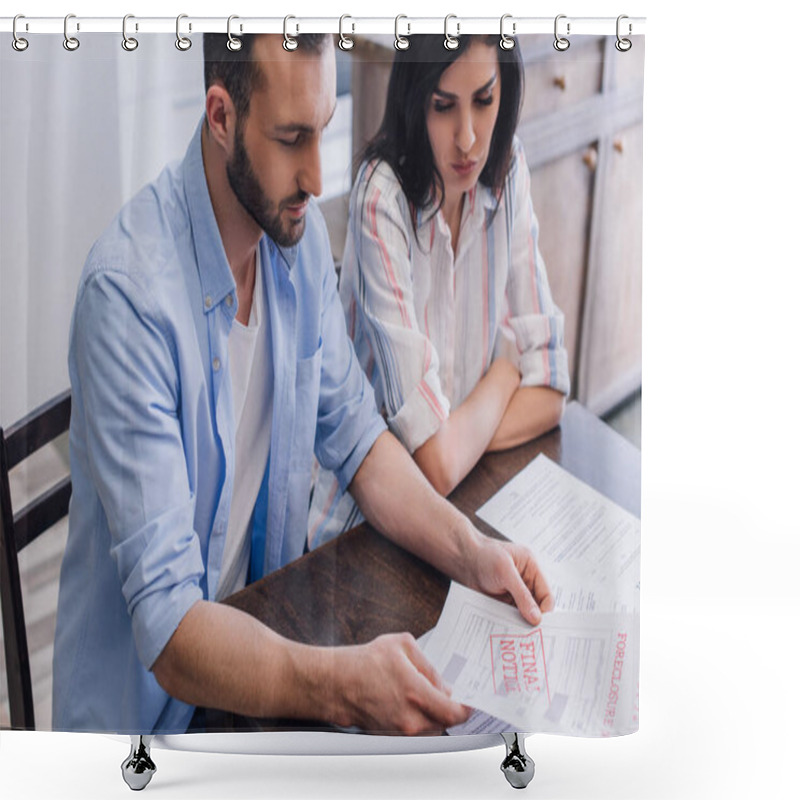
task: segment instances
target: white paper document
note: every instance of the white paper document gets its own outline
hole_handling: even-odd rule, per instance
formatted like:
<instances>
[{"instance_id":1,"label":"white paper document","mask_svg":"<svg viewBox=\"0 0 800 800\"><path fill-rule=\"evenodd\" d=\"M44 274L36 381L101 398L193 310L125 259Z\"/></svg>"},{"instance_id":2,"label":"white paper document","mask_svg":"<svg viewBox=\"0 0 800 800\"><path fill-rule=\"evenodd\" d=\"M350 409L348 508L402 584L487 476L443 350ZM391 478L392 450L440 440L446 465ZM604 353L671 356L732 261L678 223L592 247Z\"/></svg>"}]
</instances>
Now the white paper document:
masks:
<instances>
[{"instance_id":1,"label":"white paper document","mask_svg":"<svg viewBox=\"0 0 800 800\"><path fill-rule=\"evenodd\" d=\"M640 520L567 472L541 453L476 512L478 516L509 539L528 546L534 554L554 596L556 610L577 612L636 613L639 608Z\"/></svg>"},{"instance_id":2,"label":"white paper document","mask_svg":"<svg viewBox=\"0 0 800 800\"><path fill-rule=\"evenodd\" d=\"M515 608L453 582L438 624L420 643L425 655L452 689L452 698L481 712L464 725L450 730L450 734L512 730L590 736L607 736L631 733L638 729L638 614L553 612L545 615L540 626L532 628Z\"/></svg>"}]
</instances>

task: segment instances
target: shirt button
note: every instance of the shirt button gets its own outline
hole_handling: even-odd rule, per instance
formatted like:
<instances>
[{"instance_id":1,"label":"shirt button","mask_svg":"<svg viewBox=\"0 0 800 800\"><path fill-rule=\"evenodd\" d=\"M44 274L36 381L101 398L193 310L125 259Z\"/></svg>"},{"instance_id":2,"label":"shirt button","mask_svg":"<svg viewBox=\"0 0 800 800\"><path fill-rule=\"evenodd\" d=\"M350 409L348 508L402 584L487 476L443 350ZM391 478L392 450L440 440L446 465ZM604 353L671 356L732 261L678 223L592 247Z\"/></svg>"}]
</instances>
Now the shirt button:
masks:
<instances>
[{"instance_id":1,"label":"shirt button","mask_svg":"<svg viewBox=\"0 0 800 800\"><path fill-rule=\"evenodd\" d=\"M271 242L269 242L269 250L270 254L273 254L274 252L274 244Z\"/></svg>"},{"instance_id":2,"label":"shirt button","mask_svg":"<svg viewBox=\"0 0 800 800\"><path fill-rule=\"evenodd\" d=\"M212 304L212 299L210 295L207 295L205 299L205 306L207 309L211 308Z\"/></svg>"},{"instance_id":3,"label":"shirt button","mask_svg":"<svg viewBox=\"0 0 800 800\"><path fill-rule=\"evenodd\" d=\"M233 298L232 294L228 294L230 295L226 296L225 301L227 306L230 307L233 305Z\"/></svg>"},{"instance_id":4,"label":"shirt button","mask_svg":"<svg viewBox=\"0 0 800 800\"><path fill-rule=\"evenodd\" d=\"M215 356L212 362L213 369L214 371L218 371L220 369L221 363L219 358Z\"/></svg>"}]
</instances>

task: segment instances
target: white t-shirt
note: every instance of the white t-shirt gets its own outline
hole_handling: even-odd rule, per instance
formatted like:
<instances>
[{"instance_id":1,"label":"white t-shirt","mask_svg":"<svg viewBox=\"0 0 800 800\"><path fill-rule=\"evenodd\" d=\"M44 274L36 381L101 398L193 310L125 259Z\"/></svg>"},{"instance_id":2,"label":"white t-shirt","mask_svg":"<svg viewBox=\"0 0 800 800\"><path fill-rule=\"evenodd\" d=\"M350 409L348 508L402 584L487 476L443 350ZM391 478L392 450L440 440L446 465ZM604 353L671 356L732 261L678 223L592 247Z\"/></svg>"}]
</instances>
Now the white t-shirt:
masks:
<instances>
[{"instance_id":1,"label":"white t-shirt","mask_svg":"<svg viewBox=\"0 0 800 800\"><path fill-rule=\"evenodd\" d=\"M233 403L236 424L234 478L231 509L216 600L221 600L245 586L249 566L251 525L254 506L266 468L269 450L272 412L271 357L260 257L257 250L255 285L250 315L247 327L235 319L228 341L228 352L232 383Z\"/></svg>"}]
</instances>

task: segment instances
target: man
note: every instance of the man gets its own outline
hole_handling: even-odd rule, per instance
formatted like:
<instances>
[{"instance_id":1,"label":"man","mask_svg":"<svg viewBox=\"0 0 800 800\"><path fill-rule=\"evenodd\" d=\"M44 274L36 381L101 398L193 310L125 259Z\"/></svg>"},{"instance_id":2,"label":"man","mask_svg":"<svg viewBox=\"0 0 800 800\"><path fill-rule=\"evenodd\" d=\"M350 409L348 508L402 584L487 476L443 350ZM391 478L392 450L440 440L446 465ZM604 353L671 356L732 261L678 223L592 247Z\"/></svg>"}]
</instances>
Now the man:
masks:
<instances>
[{"instance_id":1,"label":"man","mask_svg":"<svg viewBox=\"0 0 800 800\"><path fill-rule=\"evenodd\" d=\"M73 487L69 537L62 569L54 661L54 728L138 733L186 731L195 706L219 707L248 715L325 719L342 725L409 733L437 731L464 720L469 710L454 702L409 635L390 635L360 647L316 648L288 641L242 612L215 602L258 576L299 557L304 550L312 453L348 487L370 521L388 537L460 581L493 595L510 597L534 625L553 601L529 551L487 539L431 488L400 444L387 432L345 331L324 221L311 198L321 192L319 139L335 107L335 61L330 37L308 35L294 54L281 48L282 37L247 37L242 52L228 54L224 37L206 36L206 112L181 165L167 169L128 204L91 250L79 285L71 332L69 367L74 396L70 440Z\"/></svg>"}]
</instances>

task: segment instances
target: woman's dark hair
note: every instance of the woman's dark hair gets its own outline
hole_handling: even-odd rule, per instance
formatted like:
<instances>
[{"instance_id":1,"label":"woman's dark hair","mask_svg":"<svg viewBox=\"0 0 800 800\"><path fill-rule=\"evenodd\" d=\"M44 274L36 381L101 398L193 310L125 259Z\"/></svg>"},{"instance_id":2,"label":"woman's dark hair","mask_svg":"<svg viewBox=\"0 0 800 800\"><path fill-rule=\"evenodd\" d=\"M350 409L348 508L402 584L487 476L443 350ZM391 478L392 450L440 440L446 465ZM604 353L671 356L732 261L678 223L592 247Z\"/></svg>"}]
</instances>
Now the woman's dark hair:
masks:
<instances>
[{"instance_id":1,"label":"woman's dark hair","mask_svg":"<svg viewBox=\"0 0 800 800\"><path fill-rule=\"evenodd\" d=\"M426 116L429 102L445 70L461 56L476 41L495 46L498 54L500 93L500 104L486 163L479 177L479 182L488 187L495 195L499 195L510 167L514 134L518 123L523 89L523 73L518 44L509 51L499 47L497 36L461 36L458 50L451 51L443 47L442 38L436 35L416 35L411 40L411 47L395 54L388 88L385 113L379 130L364 149L361 161L385 160L393 169L410 204L416 209L423 209L439 195L441 205L444 191L443 178L436 167L427 131ZM411 216L416 229L415 214Z\"/></svg>"}]
</instances>

